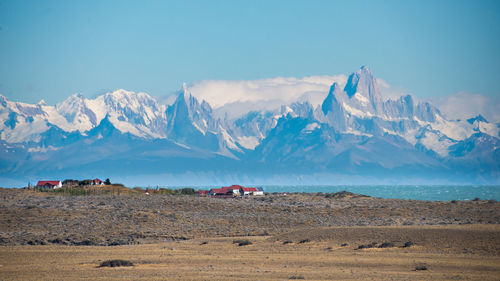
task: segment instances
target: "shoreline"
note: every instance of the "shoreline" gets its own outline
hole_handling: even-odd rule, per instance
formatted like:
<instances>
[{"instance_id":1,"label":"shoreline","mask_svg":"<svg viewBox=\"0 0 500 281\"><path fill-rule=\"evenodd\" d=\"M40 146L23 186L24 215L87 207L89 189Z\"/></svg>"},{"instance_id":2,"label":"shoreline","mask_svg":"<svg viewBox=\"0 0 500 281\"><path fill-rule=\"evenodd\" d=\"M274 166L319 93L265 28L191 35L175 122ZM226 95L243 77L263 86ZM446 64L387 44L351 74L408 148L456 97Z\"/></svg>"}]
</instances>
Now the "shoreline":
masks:
<instances>
[{"instance_id":1,"label":"shoreline","mask_svg":"<svg viewBox=\"0 0 500 281\"><path fill-rule=\"evenodd\" d=\"M343 191L366 195L372 197L384 199L409 200L432 201L440 201L444 202L453 200L460 201L471 201L478 198L481 200L495 200L500 201L500 185L453 185L448 185L258 185L258 187L262 187L266 193L270 194L285 193L313 194L322 193L337 193ZM186 188L191 188L195 190L209 190L212 188L220 188L220 186L213 185L213 186L151 186L127 188L130 189L152 190L159 189L178 190ZM27 187L1 188L0 189L24 189Z\"/></svg>"},{"instance_id":2,"label":"shoreline","mask_svg":"<svg viewBox=\"0 0 500 281\"><path fill-rule=\"evenodd\" d=\"M263 188L266 194L275 195L282 193L313 195L320 194L337 193L345 191L381 199L412 200L440 202L453 201L492 200L500 201L500 185L462 185L451 184L447 185L257 185ZM163 189L175 191L187 188L197 190L209 190L213 188L220 188L220 186L166 186L124 187L121 183L119 186L129 189L139 189L143 191ZM0 187L0 189L11 190L27 189L27 187ZM391 197L386 195L391 193Z\"/></svg>"}]
</instances>

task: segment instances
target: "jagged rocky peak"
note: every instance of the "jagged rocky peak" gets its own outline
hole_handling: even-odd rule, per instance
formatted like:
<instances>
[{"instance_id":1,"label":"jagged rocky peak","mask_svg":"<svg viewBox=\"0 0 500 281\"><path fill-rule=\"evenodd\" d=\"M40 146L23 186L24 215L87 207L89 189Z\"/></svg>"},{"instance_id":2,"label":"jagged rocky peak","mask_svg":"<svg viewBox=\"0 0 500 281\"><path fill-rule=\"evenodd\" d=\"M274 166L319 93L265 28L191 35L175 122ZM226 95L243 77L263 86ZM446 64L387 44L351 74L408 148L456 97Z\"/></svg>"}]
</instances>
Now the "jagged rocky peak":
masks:
<instances>
[{"instance_id":1,"label":"jagged rocky peak","mask_svg":"<svg viewBox=\"0 0 500 281\"><path fill-rule=\"evenodd\" d=\"M192 113L192 109L197 106L199 104L196 98L192 96L186 84L187 83L183 83L183 86L176 100L172 106L176 107L177 108L180 106L184 106L186 107L189 114L190 116Z\"/></svg>"},{"instance_id":2,"label":"jagged rocky peak","mask_svg":"<svg viewBox=\"0 0 500 281\"><path fill-rule=\"evenodd\" d=\"M212 109L208 103L204 101L200 104L196 97L191 94L185 82L183 87L174 103L167 107L166 114L168 122L167 129L167 134L170 134L176 131L177 135L187 133L182 131L179 126L194 126L196 129L204 134L209 130L214 131L217 127L217 123L212 114Z\"/></svg>"},{"instance_id":3,"label":"jagged rocky peak","mask_svg":"<svg viewBox=\"0 0 500 281\"><path fill-rule=\"evenodd\" d=\"M200 102L196 97L192 95L187 86L186 83L183 83L183 87L174 103L171 107L176 108L183 107L185 106L190 117L192 117L195 115L200 114L201 111L208 113L212 113L212 109L210 105L204 100Z\"/></svg>"},{"instance_id":4,"label":"jagged rocky peak","mask_svg":"<svg viewBox=\"0 0 500 281\"><path fill-rule=\"evenodd\" d=\"M356 93L360 93L360 94L373 100L378 99L382 99L375 80L370 70L367 66L362 66L357 72L353 73L349 76L348 80L344 89L349 98L352 98Z\"/></svg>"},{"instance_id":5,"label":"jagged rocky peak","mask_svg":"<svg viewBox=\"0 0 500 281\"><path fill-rule=\"evenodd\" d=\"M327 96L323 102L322 105L322 110L325 115L327 115L329 111L331 111L337 108L338 106L338 102L335 96L335 93L339 91L340 88L337 82L334 82L330 88L330 90Z\"/></svg>"}]
</instances>

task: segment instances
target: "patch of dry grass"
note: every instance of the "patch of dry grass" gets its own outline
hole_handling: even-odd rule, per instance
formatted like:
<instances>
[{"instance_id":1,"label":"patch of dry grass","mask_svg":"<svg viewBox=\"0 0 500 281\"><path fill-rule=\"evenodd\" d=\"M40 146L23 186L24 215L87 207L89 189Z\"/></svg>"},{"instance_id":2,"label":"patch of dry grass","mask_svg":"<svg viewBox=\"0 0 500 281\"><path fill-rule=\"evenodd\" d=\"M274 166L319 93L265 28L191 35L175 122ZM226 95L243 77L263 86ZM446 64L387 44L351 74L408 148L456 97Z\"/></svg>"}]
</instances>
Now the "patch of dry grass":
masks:
<instances>
[{"instance_id":1,"label":"patch of dry grass","mask_svg":"<svg viewBox=\"0 0 500 281\"><path fill-rule=\"evenodd\" d=\"M150 243L208 237L221 237L271 235L281 234L304 229L323 227L330 227L424 225L466 225L471 224L494 225L500 224L500 203L495 201L433 202L410 200L396 200L372 198L343 193L327 197L323 194L293 194L289 196L269 195L264 197L223 199L182 195L166 195L157 194L148 196L141 192L121 187L99 187L91 187L95 189L103 188L111 193L107 195L71 196L26 190L0 189L0 245L41 245L45 244L72 245L108 245L112 246L142 243ZM393 242L382 237L377 242ZM297 243L301 240L293 240Z\"/></svg>"},{"instance_id":2,"label":"patch of dry grass","mask_svg":"<svg viewBox=\"0 0 500 281\"><path fill-rule=\"evenodd\" d=\"M129 245L113 247L79 246L0 246L0 275L2 280L75 280L84 277L88 279L127 280L287 280L293 276L302 277L306 280L439 280L461 279L476 280L496 280L500 273L500 257L483 252L461 254L428 248L425 244L408 248L378 248L360 251L354 250L356 240L346 240L354 246L340 247L335 239L327 239L300 244L284 244L264 236L244 237L197 239L157 244ZM98 268L102 261L120 259L132 262L134 267ZM238 247L232 240L246 239L252 242L252 246ZM428 270L415 270L424 265ZM374 232L360 228L358 231ZM330 251L324 251L328 246Z\"/></svg>"}]
</instances>

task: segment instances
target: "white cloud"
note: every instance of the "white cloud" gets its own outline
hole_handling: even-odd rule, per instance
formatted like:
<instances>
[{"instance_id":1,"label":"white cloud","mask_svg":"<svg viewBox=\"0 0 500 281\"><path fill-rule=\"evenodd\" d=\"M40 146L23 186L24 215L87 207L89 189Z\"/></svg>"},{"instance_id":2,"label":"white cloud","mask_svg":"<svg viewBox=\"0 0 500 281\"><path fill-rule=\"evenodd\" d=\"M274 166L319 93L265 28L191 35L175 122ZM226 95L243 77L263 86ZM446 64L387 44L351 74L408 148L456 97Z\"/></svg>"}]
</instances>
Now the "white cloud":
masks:
<instances>
[{"instance_id":1,"label":"white cloud","mask_svg":"<svg viewBox=\"0 0 500 281\"><path fill-rule=\"evenodd\" d=\"M220 113L227 113L231 116L239 115L255 109L272 109L300 100L307 100L316 105L322 102L328 93L330 86L335 82L341 84L345 84L348 76L342 75L334 76L313 76L301 78L295 78L291 77L287 78L281 77L267 79L253 80L206 80L193 83L189 88L190 92L200 100L205 100L215 109Z\"/></svg>"},{"instance_id":2,"label":"white cloud","mask_svg":"<svg viewBox=\"0 0 500 281\"><path fill-rule=\"evenodd\" d=\"M403 95L407 95L406 94L404 89L400 87L396 87L389 84L384 80L379 78L376 78L376 82L382 96L386 99L396 99Z\"/></svg>"},{"instance_id":3,"label":"white cloud","mask_svg":"<svg viewBox=\"0 0 500 281\"><path fill-rule=\"evenodd\" d=\"M206 80L193 83L189 88L192 94L200 99L204 99L215 108L221 107L227 104L238 102L251 102L273 100L281 100L288 103L296 100L305 93L310 92L318 92L327 93L331 85L336 81L340 83L345 84L347 77L343 75L335 76L315 76L300 78L288 78L280 77L267 79L253 80Z\"/></svg>"},{"instance_id":4,"label":"white cloud","mask_svg":"<svg viewBox=\"0 0 500 281\"><path fill-rule=\"evenodd\" d=\"M496 123L500 122L500 99L496 97L488 97L483 95L464 92L460 92L458 93L433 99L432 103L437 106L448 119L467 119L476 116L480 114L486 118L490 122Z\"/></svg>"}]
</instances>

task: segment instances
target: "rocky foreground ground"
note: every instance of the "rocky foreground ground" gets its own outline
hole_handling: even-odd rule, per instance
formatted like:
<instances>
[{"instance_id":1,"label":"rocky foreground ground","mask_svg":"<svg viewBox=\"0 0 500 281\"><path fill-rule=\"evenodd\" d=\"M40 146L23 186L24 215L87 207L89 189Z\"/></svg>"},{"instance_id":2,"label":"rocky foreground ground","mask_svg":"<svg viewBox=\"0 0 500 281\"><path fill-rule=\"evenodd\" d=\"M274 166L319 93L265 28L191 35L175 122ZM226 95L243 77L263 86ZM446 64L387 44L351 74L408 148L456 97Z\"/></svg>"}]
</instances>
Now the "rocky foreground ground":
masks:
<instances>
[{"instance_id":1,"label":"rocky foreground ground","mask_svg":"<svg viewBox=\"0 0 500 281\"><path fill-rule=\"evenodd\" d=\"M35 245L56 244L79 245L114 245L137 244L210 237L255 236L273 235L277 237L286 233L324 227L434 225L462 225L473 224L496 225L500 224L500 203L493 200L438 202L373 198L346 193L326 194L313 194L269 195L258 197L222 199L187 195L146 195L142 193L121 195L65 196L18 189L0 189L0 245Z\"/></svg>"}]
</instances>

